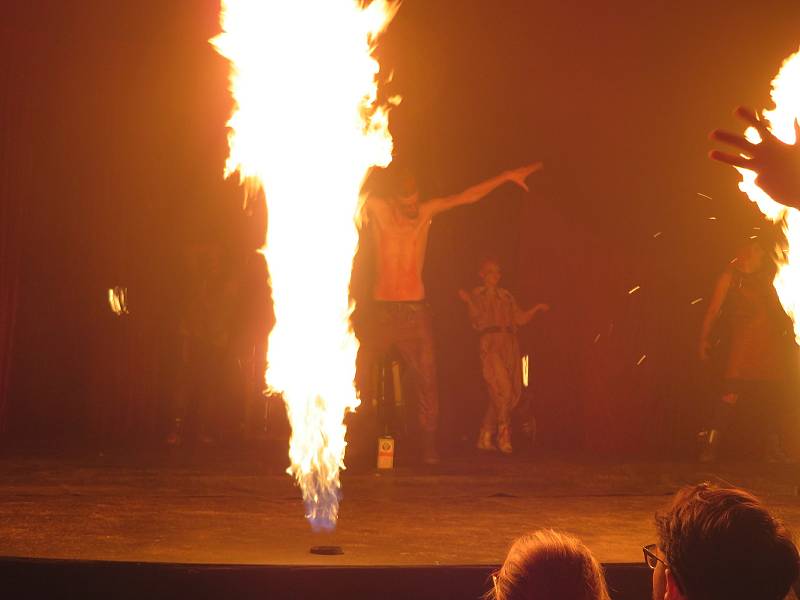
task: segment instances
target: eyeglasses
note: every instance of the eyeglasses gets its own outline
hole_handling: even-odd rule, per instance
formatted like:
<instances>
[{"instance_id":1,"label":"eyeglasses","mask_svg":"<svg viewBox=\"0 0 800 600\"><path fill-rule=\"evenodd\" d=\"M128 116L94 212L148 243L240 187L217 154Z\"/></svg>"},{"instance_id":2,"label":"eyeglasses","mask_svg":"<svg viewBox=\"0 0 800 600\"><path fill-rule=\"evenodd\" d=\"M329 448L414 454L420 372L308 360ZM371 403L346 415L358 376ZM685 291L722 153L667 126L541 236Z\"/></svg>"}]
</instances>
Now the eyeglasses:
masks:
<instances>
[{"instance_id":1,"label":"eyeglasses","mask_svg":"<svg viewBox=\"0 0 800 600\"><path fill-rule=\"evenodd\" d=\"M663 560L656 554L657 544L648 544L642 548L645 562L650 569L654 570L659 562L663 564L666 569L668 567L667 563Z\"/></svg>"},{"instance_id":2,"label":"eyeglasses","mask_svg":"<svg viewBox=\"0 0 800 600\"><path fill-rule=\"evenodd\" d=\"M655 570L658 563L661 563L665 568L669 568L673 578L681 591L686 591L678 575L673 568L656 554L657 544L649 544L642 547L645 562L651 570Z\"/></svg>"}]
</instances>

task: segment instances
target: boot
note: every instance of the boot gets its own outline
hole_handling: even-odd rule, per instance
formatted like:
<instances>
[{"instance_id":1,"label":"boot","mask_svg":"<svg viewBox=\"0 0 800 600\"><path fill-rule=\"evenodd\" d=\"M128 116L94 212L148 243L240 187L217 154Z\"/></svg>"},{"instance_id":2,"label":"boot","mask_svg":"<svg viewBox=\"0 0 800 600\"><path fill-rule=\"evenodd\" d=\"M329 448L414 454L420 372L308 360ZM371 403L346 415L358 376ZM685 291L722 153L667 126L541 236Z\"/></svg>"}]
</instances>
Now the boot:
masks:
<instances>
[{"instance_id":1,"label":"boot","mask_svg":"<svg viewBox=\"0 0 800 600\"><path fill-rule=\"evenodd\" d=\"M424 432L423 462L428 465L435 465L439 464L440 460L436 445L436 437L435 432Z\"/></svg>"},{"instance_id":2,"label":"boot","mask_svg":"<svg viewBox=\"0 0 800 600\"><path fill-rule=\"evenodd\" d=\"M716 429L712 429L710 430L701 432L699 435L701 444L701 450L699 460L702 463L709 463L716 462L719 448L720 438L720 431Z\"/></svg>"},{"instance_id":3,"label":"boot","mask_svg":"<svg viewBox=\"0 0 800 600\"><path fill-rule=\"evenodd\" d=\"M511 434L510 427L506 425L507 426L500 426L498 432L498 436L497 440L498 444L498 448L501 452L505 454L509 454L513 453L513 449L511 443Z\"/></svg>"},{"instance_id":4,"label":"boot","mask_svg":"<svg viewBox=\"0 0 800 600\"><path fill-rule=\"evenodd\" d=\"M537 426L536 422L534 418L530 418L522 423L521 428L521 432L530 443L534 443L536 439L537 430Z\"/></svg>"},{"instance_id":5,"label":"boot","mask_svg":"<svg viewBox=\"0 0 800 600\"><path fill-rule=\"evenodd\" d=\"M723 433L728 431L733 419L733 412L736 405L737 394L730 392L725 394L717 404L708 430L700 432L699 436L699 440L701 448L699 457L699 461L703 463L709 463L716 462L719 454L720 438L724 437Z\"/></svg>"},{"instance_id":6,"label":"boot","mask_svg":"<svg viewBox=\"0 0 800 600\"><path fill-rule=\"evenodd\" d=\"M482 429L479 434L476 446L479 450L490 451L496 451L497 449L494 445L492 439L492 431Z\"/></svg>"}]
</instances>

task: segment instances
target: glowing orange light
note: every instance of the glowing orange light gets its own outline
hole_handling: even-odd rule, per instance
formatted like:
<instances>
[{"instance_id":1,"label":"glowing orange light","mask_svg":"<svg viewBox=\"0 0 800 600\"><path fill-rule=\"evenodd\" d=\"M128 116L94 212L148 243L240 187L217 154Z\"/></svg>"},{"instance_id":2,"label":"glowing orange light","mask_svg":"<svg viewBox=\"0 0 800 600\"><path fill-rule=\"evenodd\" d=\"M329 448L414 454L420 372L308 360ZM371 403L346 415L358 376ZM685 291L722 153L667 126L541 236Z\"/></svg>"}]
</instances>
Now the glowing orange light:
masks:
<instances>
[{"instance_id":1,"label":"glowing orange light","mask_svg":"<svg viewBox=\"0 0 800 600\"><path fill-rule=\"evenodd\" d=\"M800 314L800 242L800 212L777 203L755 184L755 172L739 168L742 178L739 187L755 203L766 217L782 226L787 240L787 248L778 248L779 268L774 281L774 285L783 306L789 316L793 319L796 339L800 342L800 325L797 318ZM763 115L774 135L786 143L795 143L794 121L800 117L800 51L785 60L778 74L772 82L771 97L775 105L774 109L764 111ZM748 128L745 135L752 142L757 143L762 140L754 128Z\"/></svg>"},{"instance_id":2,"label":"glowing orange light","mask_svg":"<svg viewBox=\"0 0 800 600\"><path fill-rule=\"evenodd\" d=\"M373 55L376 40L394 16L399 4L385 0L375 0L367 6L353 0L299 0L288 2L223 0L220 18L222 33L210 42L231 63L230 88L236 107L228 123L230 151L225 170L226 176L236 174L250 192L263 188L267 200L269 224L265 252L271 276L276 324L270 336L267 385L283 394L292 428L289 471L301 488L312 528L333 529L338 515L340 469L344 468L345 438L344 414L359 406L353 385L357 342L349 330L348 286L357 237L354 220L360 208L360 187L371 166L386 166L391 160L392 145L386 108L376 105L378 64Z\"/></svg>"}]
</instances>

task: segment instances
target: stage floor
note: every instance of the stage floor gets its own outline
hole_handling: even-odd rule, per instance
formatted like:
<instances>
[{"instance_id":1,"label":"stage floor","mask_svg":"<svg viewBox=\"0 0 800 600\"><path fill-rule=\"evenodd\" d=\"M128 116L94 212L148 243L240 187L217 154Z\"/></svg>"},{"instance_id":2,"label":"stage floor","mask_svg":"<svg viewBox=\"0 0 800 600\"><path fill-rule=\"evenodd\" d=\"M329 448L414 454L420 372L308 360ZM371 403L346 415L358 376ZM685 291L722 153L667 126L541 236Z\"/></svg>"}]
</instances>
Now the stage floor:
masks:
<instances>
[{"instance_id":1,"label":"stage floor","mask_svg":"<svg viewBox=\"0 0 800 600\"><path fill-rule=\"evenodd\" d=\"M434 468L404 468L391 472L345 472L339 525L333 534L313 534L305 520L298 490L280 468L252 458L217 456L207 461L96 455L65 459L0 457L0 556L184 563L218 563L327 566L496 564L501 562L511 541L524 531L542 527L562 529L581 537L604 563L640 562L642 545L654 541L653 515L680 485L706 480L726 482L756 491L787 521L793 530L800 532L800 473L796 466L744 463L719 465L713 468L691 463L594 463L541 458L469 457ZM341 545L344 555L319 556L308 553L313 545Z\"/></svg>"}]
</instances>

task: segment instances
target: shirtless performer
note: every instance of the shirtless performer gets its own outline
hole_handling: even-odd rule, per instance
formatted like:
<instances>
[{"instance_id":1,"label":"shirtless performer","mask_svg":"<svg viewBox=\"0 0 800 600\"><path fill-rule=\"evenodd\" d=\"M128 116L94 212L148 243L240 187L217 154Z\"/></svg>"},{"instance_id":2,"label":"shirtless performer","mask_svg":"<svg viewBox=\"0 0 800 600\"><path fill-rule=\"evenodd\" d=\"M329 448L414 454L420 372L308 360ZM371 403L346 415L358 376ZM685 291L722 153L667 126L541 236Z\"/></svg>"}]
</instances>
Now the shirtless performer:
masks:
<instances>
[{"instance_id":1,"label":"shirtless performer","mask_svg":"<svg viewBox=\"0 0 800 600\"><path fill-rule=\"evenodd\" d=\"M542 169L542 163L537 162L498 175L457 194L421 202L414 177L409 173L403 174L397 195L391 198L369 197L364 206L363 222L370 232L376 248L376 281L372 291L368 322L361 344L360 368L367 368L393 347L400 353L416 384L418 392L418 420L424 435L424 463L436 464L439 460L435 442L438 420L438 396L430 310L426 302L422 274L429 231L432 219L437 215L455 207L476 202L504 183L512 182L528 192L526 180L532 173Z\"/></svg>"}]
</instances>

